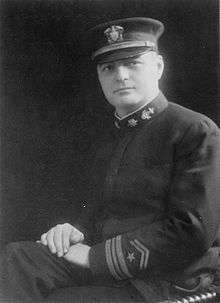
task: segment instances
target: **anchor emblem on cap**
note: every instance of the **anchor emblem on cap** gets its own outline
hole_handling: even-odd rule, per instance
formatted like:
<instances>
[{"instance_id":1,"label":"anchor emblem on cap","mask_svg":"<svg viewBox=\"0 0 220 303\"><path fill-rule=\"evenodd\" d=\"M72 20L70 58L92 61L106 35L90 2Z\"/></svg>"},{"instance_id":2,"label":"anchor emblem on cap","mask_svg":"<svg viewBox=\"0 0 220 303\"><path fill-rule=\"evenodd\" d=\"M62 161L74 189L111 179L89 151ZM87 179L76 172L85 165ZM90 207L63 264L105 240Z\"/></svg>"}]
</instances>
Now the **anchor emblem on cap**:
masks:
<instances>
[{"instance_id":1,"label":"anchor emblem on cap","mask_svg":"<svg viewBox=\"0 0 220 303\"><path fill-rule=\"evenodd\" d=\"M123 27L114 25L110 27L105 30L104 33L107 38L109 44L110 44L123 41L123 39L122 35L124 31Z\"/></svg>"}]
</instances>

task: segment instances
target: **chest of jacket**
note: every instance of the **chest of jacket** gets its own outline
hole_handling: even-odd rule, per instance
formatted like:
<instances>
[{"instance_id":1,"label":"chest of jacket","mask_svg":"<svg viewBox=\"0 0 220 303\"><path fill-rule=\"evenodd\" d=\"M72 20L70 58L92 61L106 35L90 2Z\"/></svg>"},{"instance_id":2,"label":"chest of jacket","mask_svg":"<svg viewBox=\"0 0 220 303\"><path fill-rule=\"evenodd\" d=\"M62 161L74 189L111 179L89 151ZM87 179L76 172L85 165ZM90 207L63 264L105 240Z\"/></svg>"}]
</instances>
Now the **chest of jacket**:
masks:
<instances>
[{"instance_id":1,"label":"chest of jacket","mask_svg":"<svg viewBox=\"0 0 220 303\"><path fill-rule=\"evenodd\" d=\"M173 141L171 140L172 136L168 134L166 129L158 128L159 122L155 121L151 125L119 134L111 143L105 146L105 150L99 154L96 164L99 170L100 182L102 183L99 187L101 194L102 218L99 218L97 225L105 238L139 227L143 224L150 224L166 211L166 204L169 194L169 189L173 165L174 149Z\"/></svg>"}]
</instances>

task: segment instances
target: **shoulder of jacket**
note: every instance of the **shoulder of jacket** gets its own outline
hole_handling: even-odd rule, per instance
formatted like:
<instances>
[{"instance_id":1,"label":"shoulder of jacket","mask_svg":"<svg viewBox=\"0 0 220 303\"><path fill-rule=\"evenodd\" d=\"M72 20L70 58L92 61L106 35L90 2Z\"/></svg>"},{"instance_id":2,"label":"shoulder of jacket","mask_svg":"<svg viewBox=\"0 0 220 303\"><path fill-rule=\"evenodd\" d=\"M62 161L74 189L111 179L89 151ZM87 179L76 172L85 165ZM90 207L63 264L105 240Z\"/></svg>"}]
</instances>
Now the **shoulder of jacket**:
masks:
<instances>
[{"instance_id":1,"label":"shoulder of jacket","mask_svg":"<svg viewBox=\"0 0 220 303\"><path fill-rule=\"evenodd\" d=\"M168 105L167 116L173 124L175 120L175 122L176 126L180 125L185 128L195 127L198 126L206 128L214 129L218 130L218 126L215 123L215 122L205 115L180 105L172 102L168 102Z\"/></svg>"}]
</instances>

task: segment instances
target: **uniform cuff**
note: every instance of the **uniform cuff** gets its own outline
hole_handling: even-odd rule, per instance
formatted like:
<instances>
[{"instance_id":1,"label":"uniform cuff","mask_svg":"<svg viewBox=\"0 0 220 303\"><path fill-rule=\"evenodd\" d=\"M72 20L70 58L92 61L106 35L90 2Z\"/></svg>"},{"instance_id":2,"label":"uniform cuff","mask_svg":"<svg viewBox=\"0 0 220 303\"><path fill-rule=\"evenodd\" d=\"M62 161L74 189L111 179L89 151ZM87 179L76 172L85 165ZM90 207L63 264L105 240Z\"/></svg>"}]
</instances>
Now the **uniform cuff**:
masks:
<instances>
[{"instance_id":1,"label":"uniform cuff","mask_svg":"<svg viewBox=\"0 0 220 303\"><path fill-rule=\"evenodd\" d=\"M93 275L98 277L102 277L105 279L107 279L112 278L111 274L110 274L106 260L105 251L105 242L103 242L96 245L92 246L89 252L89 258L90 270L91 270Z\"/></svg>"},{"instance_id":2,"label":"uniform cuff","mask_svg":"<svg viewBox=\"0 0 220 303\"><path fill-rule=\"evenodd\" d=\"M133 277L128 268L125 260L122 248L122 236L120 235L116 237L91 247L89 255L90 268L93 274L99 276L103 276L103 278L112 278L115 280L121 280L128 279Z\"/></svg>"}]
</instances>

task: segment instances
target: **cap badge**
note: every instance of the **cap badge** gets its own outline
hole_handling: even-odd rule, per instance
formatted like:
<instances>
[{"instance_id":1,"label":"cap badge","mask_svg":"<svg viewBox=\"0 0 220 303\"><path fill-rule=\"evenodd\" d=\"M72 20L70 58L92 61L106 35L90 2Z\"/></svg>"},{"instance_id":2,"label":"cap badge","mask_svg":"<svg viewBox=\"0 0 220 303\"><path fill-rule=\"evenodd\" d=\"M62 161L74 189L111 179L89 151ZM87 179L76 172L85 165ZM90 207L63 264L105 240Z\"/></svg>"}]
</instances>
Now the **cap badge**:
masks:
<instances>
[{"instance_id":1,"label":"cap badge","mask_svg":"<svg viewBox=\"0 0 220 303\"><path fill-rule=\"evenodd\" d=\"M104 33L107 39L109 44L110 44L123 41L123 39L122 35L124 31L123 27L114 25L110 27L105 30Z\"/></svg>"},{"instance_id":2,"label":"cap badge","mask_svg":"<svg viewBox=\"0 0 220 303\"><path fill-rule=\"evenodd\" d=\"M132 118L133 119L129 119L128 122L128 126L133 127L135 127L138 123L138 121L136 119Z\"/></svg>"},{"instance_id":3,"label":"cap badge","mask_svg":"<svg viewBox=\"0 0 220 303\"><path fill-rule=\"evenodd\" d=\"M141 117L143 120L148 119L148 120L151 119L151 116L154 112L154 108L149 108L147 111L146 109L144 110L143 111L141 115Z\"/></svg>"}]
</instances>

